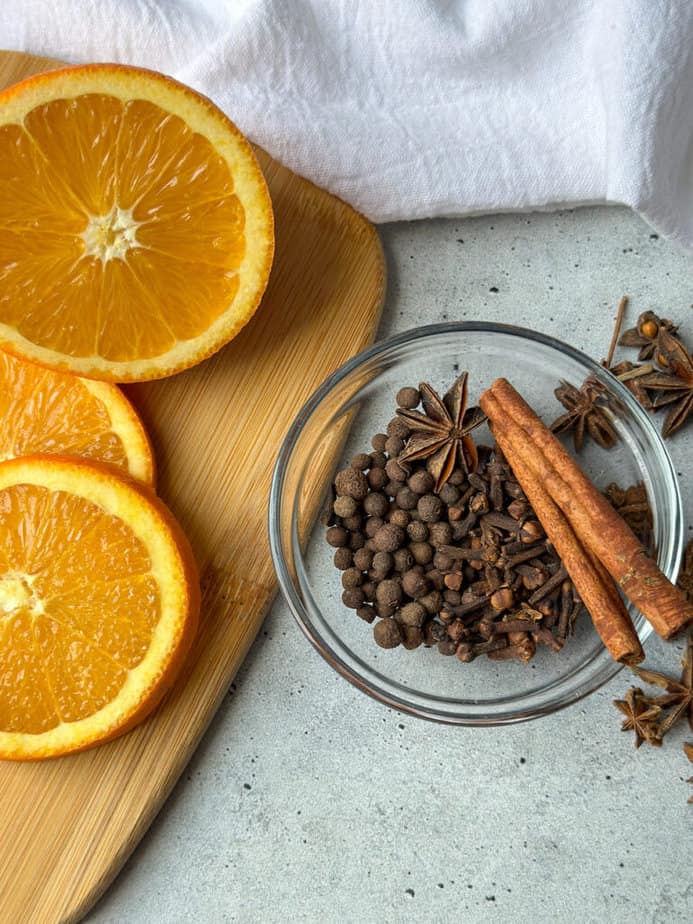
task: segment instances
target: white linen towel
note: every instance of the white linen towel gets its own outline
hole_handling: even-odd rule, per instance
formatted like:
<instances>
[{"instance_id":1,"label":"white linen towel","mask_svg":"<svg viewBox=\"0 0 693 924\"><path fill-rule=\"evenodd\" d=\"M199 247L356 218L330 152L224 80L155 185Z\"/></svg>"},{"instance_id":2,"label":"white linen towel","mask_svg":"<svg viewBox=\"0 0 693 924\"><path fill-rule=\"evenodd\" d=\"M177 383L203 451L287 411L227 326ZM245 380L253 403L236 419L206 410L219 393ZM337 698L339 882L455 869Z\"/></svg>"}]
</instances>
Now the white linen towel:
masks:
<instances>
[{"instance_id":1,"label":"white linen towel","mask_svg":"<svg viewBox=\"0 0 693 924\"><path fill-rule=\"evenodd\" d=\"M210 96L244 131L292 169L339 195L375 221L610 202L630 205L664 235L693 250L693 0L247 0L2 0L0 7L0 46L77 61L115 60L163 70Z\"/></svg>"}]
</instances>

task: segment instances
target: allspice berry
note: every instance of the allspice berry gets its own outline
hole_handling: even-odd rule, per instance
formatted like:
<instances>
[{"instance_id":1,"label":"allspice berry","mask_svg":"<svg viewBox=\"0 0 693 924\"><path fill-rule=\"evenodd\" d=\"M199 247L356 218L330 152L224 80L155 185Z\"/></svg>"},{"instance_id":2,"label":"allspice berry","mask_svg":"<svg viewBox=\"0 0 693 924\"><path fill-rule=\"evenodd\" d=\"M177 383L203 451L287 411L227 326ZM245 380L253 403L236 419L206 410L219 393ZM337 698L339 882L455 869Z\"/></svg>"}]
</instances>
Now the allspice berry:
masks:
<instances>
[{"instance_id":1,"label":"allspice berry","mask_svg":"<svg viewBox=\"0 0 693 924\"><path fill-rule=\"evenodd\" d=\"M406 530L408 536L412 542L425 542L428 538L429 531L427 525L421 521L413 521L408 524Z\"/></svg>"},{"instance_id":2,"label":"allspice berry","mask_svg":"<svg viewBox=\"0 0 693 924\"><path fill-rule=\"evenodd\" d=\"M335 548L339 548L346 547L349 542L349 534L347 530L339 526L333 526L326 530L326 539L329 545Z\"/></svg>"},{"instance_id":3,"label":"allspice berry","mask_svg":"<svg viewBox=\"0 0 693 924\"><path fill-rule=\"evenodd\" d=\"M422 565L426 565L432 561L434 553L433 547L427 542L415 542L410 544L409 549L416 563Z\"/></svg>"},{"instance_id":4,"label":"allspice berry","mask_svg":"<svg viewBox=\"0 0 693 924\"><path fill-rule=\"evenodd\" d=\"M388 516L388 522L396 525L404 529L408 526L410 519L409 514L407 511L399 509L389 511Z\"/></svg>"},{"instance_id":5,"label":"allspice berry","mask_svg":"<svg viewBox=\"0 0 693 924\"><path fill-rule=\"evenodd\" d=\"M446 482L441 488L439 492L439 496L442 502L448 506L454 505L460 499L460 492L458 488Z\"/></svg>"},{"instance_id":6,"label":"allspice berry","mask_svg":"<svg viewBox=\"0 0 693 924\"><path fill-rule=\"evenodd\" d=\"M350 518L355 514L358 508L356 500L349 496L343 495L345 496L338 496L335 500L333 506L334 513L341 518Z\"/></svg>"},{"instance_id":7,"label":"allspice berry","mask_svg":"<svg viewBox=\"0 0 693 924\"><path fill-rule=\"evenodd\" d=\"M333 560L336 568L341 570L345 570L351 567L353 562L353 553L347 548L338 548L335 552Z\"/></svg>"},{"instance_id":8,"label":"allspice berry","mask_svg":"<svg viewBox=\"0 0 693 924\"><path fill-rule=\"evenodd\" d=\"M352 516L343 518L342 525L349 530L353 531L357 531L362 528L363 522L361 515L357 513Z\"/></svg>"},{"instance_id":9,"label":"allspice berry","mask_svg":"<svg viewBox=\"0 0 693 924\"><path fill-rule=\"evenodd\" d=\"M385 444L385 451L392 457L398 456L402 451L404 447L404 442L400 437L394 436L389 436Z\"/></svg>"},{"instance_id":10,"label":"allspice berry","mask_svg":"<svg viewBox=\"0 0 693 924\"><path fill-rule=\"evenodd\" d=\"M370 488L374 491L379 491L388 483L389 478L383 464L383 467L372 468L367 474L367 478ZM365 500L369 499L367 496Z\"/></svg>"},{"instance_id":11,"label":"allspice berry","mask_svg":"<svg viewBox=\"0 0 693 924\"><path fill-rule=\"evenodd\" d=\"M351 497L357 500L363 500L366 496L368 492L368 481L363 473L352 468L344 469L337 473L335 480L335 489L338 495Z\"/></svg>"},{"instance_id":12,"label":"allspice berry","mask_svg":"<svg viewBox=\"0 0 693 924\"><path fill-rule=\"evenodd\" d=\"M366 514L370 516L384 517L389 509L389 502L385 495L378 492L372 492L367 495L363 502L363 508Z\"/></svg>"},{"instance_id":13,"label":"allspice berry","mask_svg":"<svg viewBox=\"0 0 693 924\"><path fill-rule=\"evenodd\" d=\"M402 639L401 642L404 648L408 650L413 650L421 645L425 639L421 628L412 626L400 626L400 630Z\"/></svg>"},{"instance_id":14,"label":"allspice berry","mask_svg":"<svg viewBox=\"0 0 693 924\"><path fill-rule=\"evenodd\" d=\"M365 535L370 539L374 537L380 528L385 524L381 517L369 517L366 521L364 528Z\"/></svg>"},{"instance_id":15,"label":"allspice berry","mask_svg":"<svg viewBox=\"0 0 693 924\"><path fill-rule=\"evenodd\" d=\"M379 433L374 435L371 439L371 444L374 450L379 451L384 451L385 443L387 439L387 434Z\"/></svg>"},{"instance_id":16,"label":"allspice berry","mask_svg":"<svg viewBox=\"0 0 693 924\"><path fill-rule=\"evenodd\" d=\"M429 583L425 575L419 573L413 570L409 570L402 575L402 588L409 597L416 599L427 594L430 588Z\"/></svg>"},{"instance_id":17,"label":"allspice berry","mask_svg":"<svg viewBox=\"0 0 693 924\"><path fill-rule=\"evenodd\" d=\"M399 406L405 409L414 409L420 404L420 394L417 388L409 387L403 387L396 393L396 401Z\"/></svg>"},{"instance_id":18,"label":"allspice berry","mask_svg":"<svg viewBox=\"0 0 693 924\"><path fill-rule=\"evenodd\" d=\"M403 486L397 493L395 499L397 506L402 510L408 511L416 508L419 500L419 496L407 486Z\"/></svg>"},{"instance_id":19,"label":"allspice berry","mask_svg":"<svg viewBox=\"0 0 693 924\"><path fill-rule=\"evenodd\" d=\"M462 484L466 481L466 473L460 468L455 468L448 479L447 483L454 486L458 486Z\"/></svg>"},{"instance_id":20,"label":"allspice berry","mask_svg":"<svg viewBox=\"0 0 693 924\"><path fill-rule=\"evenodd\" d=\"M376 602L376 611L378 616L382 618L388 618L393 617L396 611L397 607L392 605Z\"/></svg>"},{"instance_id":21,"label":"allspice berry","mask_svg":"<svg viewBox=\"0 0 693 924\"><path fill-rule=\"evenodd\" d=\"M355 567L351 567L342 572L342 585L344 589L360 586L363 579L361 570Z\"/></svg>"},{"instance_id":22,"label":"allspice berry","mask_svg":"<svg viewBox=\"0 0 693 924\"><path fill-rule=\"evenodd\" d=\"M342 596L342 601L345 606L352 609L357 609L365 603L365 595L360 587L352 587L354 588L344 589Z\"/></svg>"},{"instance_id":23,"label":"allspice berry","mask_svg":"<svg viewBox=\"0 0 693 924\"><path fill-rule=\"evenodd\" d=\"M430 493L433 489L435 481L432 475L426 469L421 469L414 472L410 477L407 482L408 487L415 493L419 495L424 495Z\"/></svg>"},{"instance_id":24,"label":"allspice berry","mask_svg":"<svg viewBox=\"0 0 693 924\"><path fill-rule=\"evenodd\" d=\"M427 616L427 612L423 605L419 602L411 602L402 607L396 617L399 622L403 625L421 627Z\"/></svg>"},{"instance_id":25,"label":"allspice berry","mask_svg":"<svg viewBox=\"0 0 693 924\"><path fill-rule=\"evenodd\" d=\"M417 603L421 605L429 615L434 615L441 611L443 604L443 597L441 592L437 590L433 590L418 599Z\"/></svg>"},{"instance_id":26,"label":"allspice berry","mask_svg":"<svg viewBox=\"0 0 693 924\"><path fill-rule=\"evenodd\" d=\"M370 468L371 464L371 458L370 454L364 453L358 453L351 459L351 467L360 471L364 471Z\"/></svg>"},{"instance_id":27,"label":"allspice berry","mask_svg":"<svg viewBox=\"0 0 693 924\"><path fill-rule=\"evenodd\" d=\"M373 607L367 604L358 607L356 611L357 616L367 622L371 624L374 620L376 615L375 610Z\"/></svg>"},{"instance_id":28,"label":"allspice berry","mask_svg":"<svg viewBox=\"0 0 693 924\"><path fill-rule=\"evenodd\" d=\"M379 551L384 551L393 552L402 546L406 535L403 528L392 523L387 523L380 528L375 534L373 538L376 546Z\"/></svg>"},{"instance_id":29,"label":"allspice berry","mask_svg":"<svg viewBox=\"0 0 693 924\"><path fill-rule=\"evenodd\" d=\"M353 559L354 566L362 571L367 571L371 568L374 555L370 550L363 547L354 552Z\"/></svg>"},{"instance_id":30,"label":"allspice berry","mask_svg":"<svg viewBox=\"0 0 693 924\"><path fill-rule=\"evenodd\" d=\"M399 580L393 579L387 579L381 581L376 588L376 599L379 604L395 607L401 603L402 599L402 585Z\"/></svg>"},{"instance_id":31,"label":"allspice berry","mask_svg":"<svg viewBox=\"0 0 693 924\"><path fill-rule=\"evenodd\" d=\"M375 583L371 581L367 581L362 584L361 588L365 596L365 599L369 602L375 602L375 593L376 587Z\"/></svg>"},{"instance_id":32,"label":"allspice berry","mask_svg":"<svg viewBox=\"0 0 693 924\"><path fill-rule=\"evenodd\" d=\"M410 427L404 419L400 417L394 417L389 422L386 429L389 437L397 437L404 440L410 435Z\"/></svg>"},{"instance_id":33,"label":"allspice berry","mask_svg":"<svg viewBox=\"0 0 693 924\"><path fill-rule=\"evenodd\" d=\"M350 533L349 548L354 552L363 548L365 544L365 537L363 533L359 530Z\"/></svg>"},{"instance_id":34,"label":"allspice berry","mask_svg":"<svg viewBox=\"0 0 693 924\"><path fill-rule=\"evenodd\" d=\"M427 494L419 498L417 505L417 509L422 521L429 523L435 522L439 520L442 512L442 503L439 497L433 494Z\"/></svg>"},{"instance_id":35,"label":"allspice berry","mask_svg":"<svg viewBox=\"0 0 693 924\"><path fill-rule=\"evenodd\" d=\"M382 648L389 649L397 647L401 641L401 634L400 629L396 621L391 618L384 618L375 624L373 631L375 642Z\"/></svg>"},{"instance_id":36,"label":"allspice berry","mask_svg":"<svg viewBox=\"0 0 693 924\"><path fill-rule=\"evenodd\" d=\"M394 567L394 560L393 556L390 552L382 551L378 551L373 556L370 567L376 572L385 575Z\"/></svg>"},{"instance_id":37,"label":"allspice berry","mask_svg":"<svg viewBox=\"0 0 693 924\"><path fill-rule=\"evenodd\" d=\"M409 549L405 548L399 548L393 555L395 571L404 572L408 570L414 565L414 559Z\"/></svg>"},{"instance_id":38,"label":"allspice berry","mask_svg":"<svg viewBox=\"0 0 693 924\"><path fill-rule=\"evenodd\" d=\"M390 480L396 483L405 482L407 477L407 471L398 463L396 459L390 458L386 464L385 468Z\"/></svg>"}]
</instances>

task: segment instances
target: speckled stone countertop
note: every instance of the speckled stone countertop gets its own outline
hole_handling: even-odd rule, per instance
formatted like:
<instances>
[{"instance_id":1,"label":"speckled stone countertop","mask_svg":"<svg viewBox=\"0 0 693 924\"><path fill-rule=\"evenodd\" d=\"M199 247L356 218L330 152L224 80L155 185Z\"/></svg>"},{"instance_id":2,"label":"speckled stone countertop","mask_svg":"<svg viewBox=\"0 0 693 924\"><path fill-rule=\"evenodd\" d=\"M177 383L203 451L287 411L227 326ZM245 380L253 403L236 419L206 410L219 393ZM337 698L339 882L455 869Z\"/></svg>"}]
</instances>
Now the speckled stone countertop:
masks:
<instances>
[{"instance_id":1,"label":"speckled stone countertop","mask_svg":"<svg viewBox=\"0 0 693 924\"><path fill-rule=\"evenodd\" d=\"M366 697L330 670L301 635L283 601L279 599L201 746L154 825L105 897L88 917L89 924L213 924L454 922L686 924L693 920L693 882L690 863L693 806L688 806L690 766L681 752L687 729L674 729L660 751L644 746L636 752L610 702L626 691L630 680L624 673L584 701L556 715L522 725L489 729L444 728L393 712ZM693 341L693 260L653 233L636 215L617 207L567 212L397 224L380 227L389 266L389 289L379 337L438 320L474 319L515 323L552 334L600 359L606 351L619 296L631 295L630 321L648 307L682 322L682 334ZM668 444L680 477L687 523L693 525L692 425ZM682 645L648 640L648 665L676 672Z\"/></svg>"}]
</instances>

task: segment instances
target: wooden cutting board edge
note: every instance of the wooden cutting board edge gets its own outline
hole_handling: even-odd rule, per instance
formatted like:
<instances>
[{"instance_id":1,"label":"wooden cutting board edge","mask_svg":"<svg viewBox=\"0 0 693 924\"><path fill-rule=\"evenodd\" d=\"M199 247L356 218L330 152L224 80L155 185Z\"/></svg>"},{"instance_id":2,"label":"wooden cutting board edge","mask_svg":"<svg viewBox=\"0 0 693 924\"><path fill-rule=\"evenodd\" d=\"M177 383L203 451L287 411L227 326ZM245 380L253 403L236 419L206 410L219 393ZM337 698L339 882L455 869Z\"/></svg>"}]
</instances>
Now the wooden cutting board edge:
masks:
<instances>
[{"instance_id":1,"label":"wooden cutting board edge","mask_svg":"<svg viewBox=\"0 0 693 924\"><path fill-rule=\"evenodd\" d=\"M112 854L109 863L104 863L102 873L92 878L87 888L73 889L71 896L63 896L56 910L60 917L50 917L45 907L37 908L37 916L32 921L59 921L66 924L77 921L91 908L109 886L131 854L174 786L216 713L234 676L244 659L276 594L276 585L257 585L263 598L260 606L252 615L252 629L243 635L242 642L235 652L233 668L217 686L216 694L206 702L203 714L185 748L177 752L176 760L168 764L166 773L161 776L146 810L140 813L128 836ZM326 193L310 181L300 177L307 194L312 190L339 203L344 210L340 217L354 222L354 234L358 237L365 235L369 238L370 257L379 262L379 298L373 302L369 336L356 345L356 349L363 348L373 341L384 302L386 282L386 265L381 243L374 227L360 214L337 198ZM22 69L21 77L66 65L60 61L16 52L0 51L0 87L6 71ZM276 164L268 153L258 146L253 146L264 171ZM80 865L80 857L75 857L76 866ZM22 919L11 918L12 924ZM147 744L146 740L142 742L143 750ZM52 888L53 898L58 897Z\"/></svg>"}]
</instances>

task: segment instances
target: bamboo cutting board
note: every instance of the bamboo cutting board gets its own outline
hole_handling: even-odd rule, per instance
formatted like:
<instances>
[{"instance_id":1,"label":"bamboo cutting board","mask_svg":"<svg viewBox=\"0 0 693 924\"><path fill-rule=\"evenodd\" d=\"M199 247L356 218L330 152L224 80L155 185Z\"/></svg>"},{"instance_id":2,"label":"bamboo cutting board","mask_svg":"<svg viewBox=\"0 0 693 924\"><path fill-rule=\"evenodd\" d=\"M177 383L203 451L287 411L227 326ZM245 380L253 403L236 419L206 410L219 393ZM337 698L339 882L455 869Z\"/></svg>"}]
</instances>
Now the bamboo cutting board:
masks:
<instances>
[{"instance_id":1,"label":"bamboo cutting board","mask_svg":"<svg viewBox=\"0 0 693 924\"><path fill-rule=\"evenodd\" d=\"M383 256L375 230L355 211L274 161L266 152L256 149L273 198L276 224L276 256L268 290L256 317L228 347L199 367L171 379L132 387L129 391L149 427L159 464L159 489L190 537L200 568L203 592L202 622L199 637L185 673L160 709L144 724L121 739L82 754L36 764L0 763L0 917L2 924L51 924L78 920L107 887L146 830L180 774L213 715L256 634L276 590L266 531L267 501L272 468L280 443L299 407L320 382L342 362L373 339L386 287ZM16 53L0 52L0 88L58 63Z\"/></svg>"}]
</instances>

